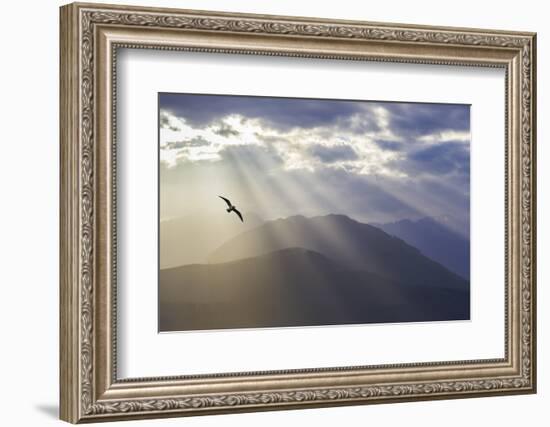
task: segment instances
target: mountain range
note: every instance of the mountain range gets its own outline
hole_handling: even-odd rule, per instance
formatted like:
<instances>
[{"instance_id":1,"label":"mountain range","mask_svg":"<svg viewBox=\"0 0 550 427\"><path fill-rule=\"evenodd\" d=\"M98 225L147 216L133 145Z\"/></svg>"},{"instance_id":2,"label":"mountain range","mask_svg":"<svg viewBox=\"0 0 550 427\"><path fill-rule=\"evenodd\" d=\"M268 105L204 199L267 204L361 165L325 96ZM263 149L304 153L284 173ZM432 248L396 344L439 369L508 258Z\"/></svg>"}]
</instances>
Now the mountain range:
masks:
<instances>
[{"instance_id":1,"label":"mountain range","mask_svg":"<svg viewBox=\"0 0 550 427\"><path fill-rule=\"evenodd\" d=\"M266 222L230 237L207 257L208 262L161 269L159 278L160 331L294 326L425 321L469 319L470 306L469 282L424 254L420 250L372 225L361 223L343 215L328 215L309 218L297 216Z\"/></svg>"},{"instance_id":2,"label":"mountain range","mask_svg":"<svg viewBox=\"0 0 550 427\"><path fill-rule=\"evenodd\" d=\"M208 259L210 263L226 262L259 255L290 247L301 247L319 252L334 260L349 269L369 271L394 280L404 281L415 285L445 287L461 287L464 279L451 272L440 264L425 256L416 248L408 244L404 240L390 235L378 228L371 225L358 222L344 215L330 215L309 218L297 216L267 222L258 227L242 233L227 241L214 251Z\"/></svg>"},{"instance_id":3,"label":"mountain range","mask_svg":"<svg viewBox=\"0 0 550 427\"><path fill-rule=\"evenodd\" d=\"M469 279L470 275L470 240L466 238L446 225L444 221L439 221L437 218L425 217L414 221L409 219L400 220L396 222L381 224L370 224L388 233L402 239L411 245L417 248L425 255L438 262L450 270L464 278Z\"/></svg>"}]
</instances>

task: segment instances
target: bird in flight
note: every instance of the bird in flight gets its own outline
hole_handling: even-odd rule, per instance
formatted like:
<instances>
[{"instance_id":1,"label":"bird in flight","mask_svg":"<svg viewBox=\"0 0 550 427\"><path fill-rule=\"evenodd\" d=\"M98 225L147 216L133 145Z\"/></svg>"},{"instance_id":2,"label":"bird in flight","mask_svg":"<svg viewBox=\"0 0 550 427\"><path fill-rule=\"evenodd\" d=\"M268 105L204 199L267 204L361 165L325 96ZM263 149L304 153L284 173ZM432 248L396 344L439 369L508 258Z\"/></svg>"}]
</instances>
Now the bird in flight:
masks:
<instances>
[{"instance_id":1,"label":"bird in flight","mask_svg":"<svg viewBox=\"0 0 550 427\"><path fill-rule=\"evenodd\" d=\"M241 222L244 222L243 217L240 211L239 212L233 204L232 204L230 200L224 197L220 196L217 197L219 197L225 201L228 206L228 207L226 210L228 213L233 212L240 218Z\"/></svg>"}]
</instances>

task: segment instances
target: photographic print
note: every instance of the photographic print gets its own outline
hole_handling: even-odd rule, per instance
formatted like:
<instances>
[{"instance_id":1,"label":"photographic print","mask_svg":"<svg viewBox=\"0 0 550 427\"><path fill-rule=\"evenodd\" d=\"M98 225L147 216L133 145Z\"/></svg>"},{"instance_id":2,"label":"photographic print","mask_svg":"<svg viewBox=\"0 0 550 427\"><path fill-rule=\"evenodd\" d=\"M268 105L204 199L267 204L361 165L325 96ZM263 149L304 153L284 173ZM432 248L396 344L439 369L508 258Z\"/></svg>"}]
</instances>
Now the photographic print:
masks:
<instances>
[{"instance_id":1,"label":"photographic print","mask_svg":"<svg viewBox=\"0 0 550 427\"><path fill-rule=\"evenodd\" d=\"M178 331L468 320L470 316L470 105L173 93L159 93L159 332Z\"/></svg>"}]
</instances>

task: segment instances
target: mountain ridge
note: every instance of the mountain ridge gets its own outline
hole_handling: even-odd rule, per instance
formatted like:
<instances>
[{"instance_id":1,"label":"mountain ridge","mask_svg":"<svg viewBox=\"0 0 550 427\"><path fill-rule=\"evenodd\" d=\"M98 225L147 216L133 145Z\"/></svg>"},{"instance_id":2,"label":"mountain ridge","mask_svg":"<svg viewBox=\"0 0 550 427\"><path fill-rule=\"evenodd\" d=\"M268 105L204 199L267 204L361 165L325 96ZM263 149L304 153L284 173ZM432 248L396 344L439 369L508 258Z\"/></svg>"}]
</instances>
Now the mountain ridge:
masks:
<instances>
[{"instance_id":1,"label":"mountain ridge","mask_svg":"<svg viewBox=\"0 0 550 427\"><path fill-rule=\"evenodd\" d=\"M435 218L429 217L424 217L416 220L406 219L389 223L370 223L390 234L400 238L418 249L425 255L443 265L451 271L468 280L470 276L470 241L460 234L439 221Z\"/></svg>"},{"instance_id":2,"label":"mountain ridge","mask_svg":"<svg viewBox=\"0 0 550 427\"><path fill-rule=\"evenodd\" d=\"M423 255L421 251L398 237L393 236L372 225L358 222L344 215L329 214L331 215L311 217L295 216L265 222L252 230L246 231L230 239L213 251L208 258L209 264L236 260L259 255L290 247L301 247L319 252L343 265L348 269L353 269L369 271L394 280L402 281L407 280L414 285L425 285L455 287L464 287L465 280L435 261Z\"/></svg>"}]
</instances>

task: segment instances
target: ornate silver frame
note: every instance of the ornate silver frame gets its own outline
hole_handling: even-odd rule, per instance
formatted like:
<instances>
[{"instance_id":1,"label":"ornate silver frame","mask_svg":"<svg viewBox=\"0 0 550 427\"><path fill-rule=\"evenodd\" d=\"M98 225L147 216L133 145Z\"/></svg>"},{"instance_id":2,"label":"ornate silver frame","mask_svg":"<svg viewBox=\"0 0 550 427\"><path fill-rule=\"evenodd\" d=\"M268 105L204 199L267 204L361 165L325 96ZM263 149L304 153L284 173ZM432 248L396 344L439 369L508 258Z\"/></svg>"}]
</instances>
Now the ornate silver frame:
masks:
<instances>
[{"instance_id":1,"label":"ornate silver frame","mask_svg":"<svg viewBox=\"0 0 550 427\"><path fill-rule=\"evenodd\" d=\"M60 418L73 423L83 422L297 408L528 393L536 391L535 288L536 268L535 73L536 34L532 33L314 19L91 4L70 4L61 8L60 134L61 138L60 299ZM165 49L248 54L501 67L506 70L506 176L506 212L505 355L504 359L283 371L167 378L116 379L116 273L115 144L116 56L117 47Z\"/></svg>"}]
</instances>

